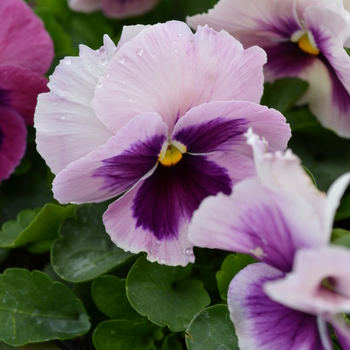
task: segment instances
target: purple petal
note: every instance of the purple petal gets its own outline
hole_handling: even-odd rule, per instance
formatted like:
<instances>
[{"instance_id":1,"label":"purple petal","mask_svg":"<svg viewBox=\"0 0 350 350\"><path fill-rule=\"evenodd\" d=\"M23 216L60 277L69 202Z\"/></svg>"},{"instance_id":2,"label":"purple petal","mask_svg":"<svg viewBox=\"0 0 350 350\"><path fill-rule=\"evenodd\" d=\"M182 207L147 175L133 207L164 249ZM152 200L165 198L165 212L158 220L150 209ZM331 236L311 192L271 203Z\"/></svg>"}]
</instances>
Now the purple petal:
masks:
<instances>
[{"instance_id":1,"label":"purple petal","mask_svg":"<svg viewBox=\"0 0 350 350\"><path fill-rule=\"evenodd\" d=\"M19 163L24 154L26 146L26 138L27 132L23 118L15 111L10 108L4 107L0 105L0 165L1 163L0 172L0 181L8 178Z\"/></svg>"},{"instance_id":2,"label":"purple petal","mask_svg":"<svg viewBox=\"0 0 350 350\"><path fill-rule=\"evenodd\" d=\"M136 184L139 180L148 176L153 172L158 160L158 156L161 151L163 143L167 140L167 127L161 120L160 116L154 113L146 113L136 117L132 120L114 136L110 138L105 145L90 153L86 156L71 164L57 175L53 183L53 190L55 198L62 203L67 203L72 202L79 203L101 201L118 196Z\"/></svg>"},{"instance_id":3,"label":"purple petal","mask_svg":"<svg viewBox=\"0 0 350 350\"><path fill-rule=\"evenodd\" d=\"M180 226L180 222L184 219L189 222L194 211L196 210L203 199L210 195L216 195L219 191L230 195L232 183L225 168L219 167L216 163L209 161L203 156L192 156L185 153L180 162L173 166L169 167L159 164L153 175L146 179L138 191L132 207L133 215L136 220L136 228L140 227L151 232L160 240L177 239Z\"/></svg>"},{"instance_id":4,"label":"purple petal","mask_svg":"<svg viewBox=\"0 0 350 350\"><path fill-rule=\"evenodd\" d=\"M302 349L313 350L323 350L317 327L316 317L301 312L295 311L271 300L263 291L263 287L266 282L272 281L283 277L283 273L265 264L259 263L250 265L238 273L231 282L228 293L228 305L230 312L231 319L234 323L239 342L239 348L242 350L298 350Z\"/></svg>"},{"instance_id":5,"label":"purple petal","mask_svg":"<svg viewBox=\"0 0 350 350\"><path fill-rule=\"evenodd\" d=\"M339 342L343 350L350 349L350 326L348 320L345 319L345 315L339 314L331 317L327 317L327 321L330 322L337 336Z\"/></svg>"},{"instance_id":6,"label":"purple petal","mask_svg":"<svg viewBox=\"0 0 350 350\"><path fill-rule=\"evenodd\" d=\"M103 12L107 17L118 18L122 18L129 17L142 14L149 11L154 7L155 7L159 0L101 0Z\"/></svg>"}]
</instances>

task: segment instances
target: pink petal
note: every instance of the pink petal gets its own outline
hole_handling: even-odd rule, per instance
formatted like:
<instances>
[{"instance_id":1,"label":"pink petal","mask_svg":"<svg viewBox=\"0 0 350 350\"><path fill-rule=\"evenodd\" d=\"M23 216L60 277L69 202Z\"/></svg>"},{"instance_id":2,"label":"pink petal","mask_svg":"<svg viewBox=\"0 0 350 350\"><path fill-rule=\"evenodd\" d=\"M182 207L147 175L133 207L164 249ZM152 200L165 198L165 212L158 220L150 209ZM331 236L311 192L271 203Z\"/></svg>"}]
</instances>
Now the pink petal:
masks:
<instances>
[{"instance_id":1,"label":"pink petal","mask_svg":"<svg viewBox=\"0 0 350 350\"><path fill-rule=\"evenodd\" d=\"M0 172L0 181L8 178L13 172L15 168L20 162L24 154L26 146L26 139L27 131L22 117L15 111L10 108L0 106L0 165L1 163Z\"/></svg>"},{"instance_id":2,"label":"pink petal","mask_svg":"<svg viewBox=\"0 0 350 350\"><path fill-rule=\"evenodd\" d=\"M36 107L38 94L44 92L48 92L47 84L48 80L26 69L14 66L10 66L0 65L0 88L9 92L8 101L9 106L17 111L25 120L28 125L32 125L35 107Z\"/></svg>"},{"instance_id":3,"label":"pink petal","mask_svg":"<svg viewBox=\"0 0 350 350\"><path fill-rule=\"evenodd\" d=\"M0 64L5 65L11 65L23 67L41 75L47 71L52 61L54 54L52 41L49 35L46 31L40 19L36 16L25 2L20 0L0 0L0 12L1 16L0 25L0 33L1 31L0 44L1 49L0 58Z\"/></svg>"},{"instance_id":4,"label":"pink petal","mask_svg":"<svg viewBox=\"0 0 350 350\"><path fill-rule=\"evenodd\" d=\"M98 50L94 51L85 46L80 45L80 57L67 57L62 60L51 77L48 85L51 91L49 93L40 95L35 115L35 125L37 132L37 144L39 152L46 161L53 173L57 174L69 164L101 146L113 135L96 117L91 104L97 84L99 78L109 61L115 54L116 47L109 37L104 36L104 45Z\"/></svg>"},{"instance_id":5,"label":"pink petal","mask_svg":"<svg viewBox=\"0 0 350 350\"><path fill-rule=\"evenodd\" d=\"M176 121L190 109L206 102L215 101L244 100L259 102L262 92L262 66L265 61L265 55L260 49L254 48L244 51L241 45L225 32L218 33L207 27L199 29L194 35L184 23L173 21L162 24L157 24L144 30L127 44L123 45L109 65L100 80L103 87L97 90L93 104L97 115L113 132L117 132L126 122L138 114L153 111L157 112L167 124L171 132ZM118 111L118 118L115 117L115 111Z\"/></svg>"},{"instance_id":6,"label":"pink petal","mask_svg":"<svg viewBox=\"0 0 350 350\"><path fill-rule=\"evenodd\" d=\"M142 14L151 10L160 0L130 0L126 1L122 0L102 0L102 8L104 13L107 17L118 18L123 18Z\"/></svg>"},{"instance_id":7,"label":"pink petal","mask_svg":"<svg viewBox=\"0 0 350 350\"><path fill-rule=\"evenodd\" d=\"M90 153L86 156L72 163L57 175L53 183L53 187L54 197L61 203L67 203L72 202L80 204L87 202L100 202L118 196L136 184L139 180L148 176L153 172L160 152L163 144L167 137L167 127L161 120L160 116L156 114L145 114L136 117L132 120L116 135L110 138L105 145ZM157 136L161 139L160 143L155 141ZM117 161L118 156L121 160Z\"/></svg>"},{"instance_id":8,"label":"pink petal","mask_svg":"<svg viewBox=\"0 0 350 350\"><path fill-rule=\"evenodd\" d=\"M101 0L68 0L68 6L74 11L83 12L88 13L93 12L100 9L101 7Z\"/></svg>"},{"instance_id":9,"label":"pink petal","mask_svg":"<svg viewBox=\"0 0 350 350\"><path fill-rule=\"evenodd\" d=\"M274 282L267 283L264 288L265 292L274 300L288 307L301 311L316 315L334 315L338 313L350 313L350 281L348 268L350 263L350 251L344 248L334 246L330 246L316 250L300 250L296 255L294 262L293 271L284 278ZM333 290L324 287L322 283L327 278Z\"/></svg>"},{"instance_id":10,"label":"pink petal","mask_svg":"<svg viewBox=\"0 0 350 350\"><path fill-rule=\"evenodd\" d=\"M239 349L244 350L324 350L319 337L316 320L316 317L290 309L269 299L265 294L263 290L264 284L283 277L283 273L265 264L251 264L237 274L231 282L228 293L228 305L230 312L230 317L234 324L239 343Z\"/></svg>"}]
</instances>

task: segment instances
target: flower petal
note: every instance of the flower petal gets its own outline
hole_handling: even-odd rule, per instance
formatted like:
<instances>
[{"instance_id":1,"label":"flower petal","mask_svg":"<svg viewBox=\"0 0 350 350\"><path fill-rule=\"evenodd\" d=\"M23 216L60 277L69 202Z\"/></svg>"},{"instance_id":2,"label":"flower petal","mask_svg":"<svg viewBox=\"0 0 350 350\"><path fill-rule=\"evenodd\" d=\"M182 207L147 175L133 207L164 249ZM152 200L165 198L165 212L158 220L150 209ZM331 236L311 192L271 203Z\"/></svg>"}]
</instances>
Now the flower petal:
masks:
<instances>
[{"instance_id":1,"label":"flower petal","mask_svg":"<svg viewBox=\"0 0 350 350\"><path fill-rule=\"evenodd\" d=\"M285 123L285 119L278 111L261 106L250 102L240 101L215 101L192 108L176 123L172 136L172 139L180 142L187 147L188 152L193 153L204 153L216 151L230 151L235 150L252 157L251 147L247 144L246 139L243 135L249 127L253 127L255 132L267 139L270 145L269 150L284 150L291 135L289 125ZM273 123L274 128L270 128Z\"/></svg>"},{"instance_id":2,"label":"flower petal","mask_svg":"<svg viewBox=\"0 0 350 350\"><path fill-rule=\"evenodd\" d=\"M345 319L343 315L339 314L334 316L326 318L328 322L330 322L337 336L337 337L342 349L349 349L350 347L350 326L347 320Z\"/></svg>"},{"instance_id":3,"label":"flower petal","mask_svg":"<svg viewBox=\"0 0 350 350\"><path fill-rule=\"evenodd\" d=\"M177 237L170 237L167 239L159 240L152 231L145 229L141 226L137 226L137 220L134 216L132 208L135 202L135 199L141 187L145 185L142 180L136 187L115 202L110 205L103 217L104 224L106 228L107 233L111 236L111 240L119 247L126 251L134 253L138 253L142 251L147 252L147 259L152 262L157 261L158 263L172 266L179 265L185 266L190 262L194 262L193 245L187 240L187 233L188 221L181 217L181 221L179 225L179 229L177 233ZM165 208L161 208L160 212L153 211L157 220L162 218L162 215L168 216ZM149 199L147 197L143 199L147 205Z\"/></svg>"},{"instance_id":4,"label":"flower petal","mask_svg":"<svg viewBox=\"0 0 350 350\"><path fill-rule=\"evenodd\" d=\"M151 10L157 4L159 0L127 0L129 1L121 0L102 0L102 8L104 13L107 17L118 18L123 18L142 14Z\"/></svg>"},{"instance_id":5,"label":"flower petal","mask_svg":"<svg viewBox=\"0 0 350 350\"><path fill-rule=\"evenodd\" d=\"M10 108L4 107L0 105L0 165L1 163L0 172L0 181L7 179L11 175L15 168L19 163L24 154L26 146L26 139L27 131L22 117L15 111Z\"/></svg>"},{"instance_id":6,"label":"flower petal","mask_svg":"<svg viewBox=\"0 0 350 350\"><path fill-rule=\"evenodd\" d=\"M101 0L68 0L68 6L74 11L76 11L88 13L93 12L100 9L101 7Z\"/></svg>"},{"instance_id":7,"label":"flower petal","mask_svg":"<svg viewBox=\"0 0 350 350\"><path fill-rule=\"evenodd\" d=\"M283 277L283 273L263 263L249 265L235 276L230 285L228 293L228 305L230 312L231 320L233 321L239 342L239 349L244 350L320 350L324 349L320 341L316 320L316 317L290 309L269 299L265 294L263 290L263 285L269 281L278 279Z\"/></svg>"},{"instance_id":8,"label":"flower petal","mask_svg":"<svg viewBox=\"0 0 350 350\"><path fill-rule=\"evenodd\" d=\"M189 230L189 238L194 244L202 247L215 248L249 254L270 265L285 271L291 271L295 252L299 247L319 247L328 243L329 235L322 235L322 224L313 205L306 201L302 196L288 192L278 188L271 188L264 186L255 180L250 179L241 182L236 185L230 197L220 194L216 197L204 200L199 209L194 214Z\"/></svg>"},{"instance_id":9,"label":"flower petal","mask_svg":"<svg viewBox=\"0 0 350 350\"><path fill-rule=\"evenodd\" d=\"M115 55L115 45L107 35L104 38L104 46L98 50L94 51L85 46L80 45L80 57L67 57L60 62L49 82L50 93L39 95L35 117L35 125L37 132L37 141L38 150L55 175L72 162L86 155L105 143L112 134L96 117L91 105L98 79L111 58Z\"/></svg>"},{"instance_id":10,"label":"flower petal","mask_svg":"<svg viewBox=\"0 0 350 350\"><path fill-rule=\"evenodd\" d=\"M208 25L218 31L224 29L241 41L245 45L249 45L246 40L248 36L252 36L256 41L255 45L264 46L263 44L269 41L282 41L290 38L293 33L301 29L295 6L295 1L276 0L278 1L262 0L258 1L254 0L246 0L243 7L241 0L221 0L206 14L198 15L191 17L187 17L186 21L194 30L199 25Z\"/></svg>"},{"instance_id":11,"label":"flower petal","mask_svg":"<svg viewBox=\"0 0 350 350\"><path fill-rule=\"evenodd\" d=\"M71 164L65 169L57 175L53 183L53 187L54 197L61 203L67 203L71 202L78 203L103 201L117 196L134 186L138 181L153 172L158 160L159 154L162 148L163 143L167 140L167 127L161 120L159 115L150 113L137 116L133 119L116 135L110 138L105 145L90 153L86 156Z\"/></svg>"},{"instance_id":12,"label":"flower petal","mask_svg":"<svg viewBox=\"0 0 350 350\"><path fill-rule=\"evenodd\" d=\"M315 315L333 315L339 313L350 313L350 281L348 269L350 262L350 251L341 247L331 246L315 250L303 250L298 251L294 260L293 271L284 278L277 281L266 284L264 290L270 298L288 307ZM323 280L328 279L331 289L323 286Z\"/></svg>"},{"instance_id":13,"label":"flower petal","mask_svg":"<svg viewBox=\"0 0 350 350\"><path fill-rule=\"evenodd\" d=\"M210 101L241 100L259 102L262 94L262 66L265 61L265 54L257 47L244 51L240 43L225 32L218 33L207 27L201 28L194 35L186 24L174 21L163 24L157 24L144 30L127 44L123 45L109 65L100 80L103 87L97 90L93 105L98 116L111 131L116 132L129 120L140 113L155 111L161 116L171 132L177 120L181 117L191 108ZM118 111L118 118L115 117L115 111Z\"/></svg>"},{"instance_id":14,"label":"flower petal","mask_svg":"<svg viewBox=\"0 0 350 350\"><path fill-rule=\"evenodd\" d=\"M0 0L0 12L1 16L0 27L0 45L1 49L0 64L5 65L12 65L26 68L40 75L44 74L50 66L54 55L53 44L49 35L46 31L41 20L37 17L25 2L20 0Z\"/></svg>"},{"instance_id":15,"label":"flower petal","mask_svg":"<svg viewBox=\"0 0 350 350\"><path fill-rule=\"evenodd\" d=\"M37 98L39 93L46 92L48 91L47 84L47 79L40 76L30 71L30 70L14 66L10 66L0 65L0 88L4 90L8 91L7 101L6 105L16 110L25 120L28 125L32 125L35 107L37 103Z\"/></svg>"}]
</instances>

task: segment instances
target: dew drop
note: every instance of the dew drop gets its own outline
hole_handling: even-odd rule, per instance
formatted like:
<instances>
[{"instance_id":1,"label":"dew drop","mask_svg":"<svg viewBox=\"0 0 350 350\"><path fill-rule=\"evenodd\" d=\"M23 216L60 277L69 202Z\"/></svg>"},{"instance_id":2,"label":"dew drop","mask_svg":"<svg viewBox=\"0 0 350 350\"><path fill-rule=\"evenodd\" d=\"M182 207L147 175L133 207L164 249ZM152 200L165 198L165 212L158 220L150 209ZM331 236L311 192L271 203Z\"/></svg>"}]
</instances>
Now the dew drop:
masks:
<instances>
[{"instance_id":1,"label":"dew drop","mask_svg":"<svg viewBox=\"0 0 350 350\"><path fill-rule=\"evenodd\" d=\"M168 262L164 259L161 259L160 262L160 264L165 264Z\"/></svg>"},{"instance_id":2,"label":"dew drop","mask_svg":"<svg viewBox=\"0 0 350 350\"><path fill-rule=\"evenodd\" d=\"M192 254L192 249L191 248L187 248L182 251L187 255L192 255L193 253Z\"/></svg>"},{"instance_id":3,"label":"dew drop","mask_svg":"<svg viewBox=\"0 0 350 350\"><path fill-rule=\"evenodd\" d=\"M178 35L180 38L183 34L182 33L178 33Z\"/></svg>"},{"instance_id":4,"label":"dew drop","mask_svg":"<svg viewBox=\"0 0 350 350\"><path fill-rule=\"evenodd\" d=\"M103 86L103 84L101 83L99 83L95 86L98 88L102 88Z\"/></svg>"},{"instance_id":5,"label":"dew drop","mask_svg":"<svg viewBox=\"0 0 350 350\"><path fill-rule=\"evenodd\" d=\"M99 52L100 54L105 55L106 53L106 49L103 45L101 48L100 46Z\"/></svg>"},{"instance_id":6,"label":"dew drop","mask_svg":"<svg viewBox=\"0 0 350 350\"><path fill-rule=\"evenodd\" d=\"M64 116L63 114L61 117L62 120L65 120L66 118L65 114Z\"/></svg>"},{"instance_id":7,"label":"dew drop","mask_svg":"<svg viewBox=\"0 0 350 350\"><path fill-rule=\"evenodd\" d=\"M125 57L120 57L119 59L119 63L124 64L125 64L126 60Z\"/></svg>"},{"instance_id":8,"label":"dew drop","mask_svg":"<svg viewBox=\"0 0 350 350\"><path fill-rule=\"evenodd\" d=\"M70 58L65 58L63 62L67 65L71 65L72 61Z\"/></svg>"},{"instance_id":9,"label":"dew drop","mask_svg":"<svg viewBox=\"0 0 350 350\"><path fill-rule=\"evenodd\" d=\"M152 56L150 57L156 58L157 57L156 53L154 53L150 55Z\"/></svg>"},{"instance_id":10,"label":"dew drop","mask_svg":"<svg viewBox=\"0 0 350 350\"><path fill-rule=\"evenodd\" d=\"M106 59L102 59L101 61L100 59L100 63L102 66L106 66L108 64L108 60Z\"/></svg>"},{"instance_id":11,"label":"dew drop","mask_svg":"<svg viewBox=\"0 0 350 350\"><path fill-rule=\"evenodd\" d=\"M109 73L107 75L106 73L106 78L108 78L112 75Z\"/></svg>"},{"instance_id":12,"label":"dew drop","mask_svg":"<svg viewBox=\"0 0 350 350\"><path fill-rule=\"evenodd\" d=\"M180 51L177 49L175 49L174 52L177 53Z\"/></svg>"},{"instance_id":13,"label":"dew drop","mask_svg":"<svg viewBox=\"0 0 350 350\"><path fill-rule=\"evenodd\" d=\"M141 49L138 49L136 52L138 56L142 56L144 53L145 52Z\"/></svg>"},{"instance_id":14,"label":"dew drop","mask_svg":"<svg viewBox=\"0 0 350 350\"><path fill-rule=\"evenodd\" d=\"M178 42L175 40L173 40L173 44L176 44Z\"/></svg>"},{"instance_id":15,"label":"dew drop","mask_svg":"<svg viewBox=\"0 0 350 350\"><path fill-rule=\"evenodd\" d=\"M128 98L127 100L128 102L132 102L134 100L132 98Z\"/></svg>"},{"instance_id":16,"label":"dew drop","mask_svg":"<svg viewBox=\"0 0 350 350\"><path fill-rule=\"evenodd\" d=\"M161 245L161 241L157 239L155 242L157 245Z\"/></svg>"}]
</instances>

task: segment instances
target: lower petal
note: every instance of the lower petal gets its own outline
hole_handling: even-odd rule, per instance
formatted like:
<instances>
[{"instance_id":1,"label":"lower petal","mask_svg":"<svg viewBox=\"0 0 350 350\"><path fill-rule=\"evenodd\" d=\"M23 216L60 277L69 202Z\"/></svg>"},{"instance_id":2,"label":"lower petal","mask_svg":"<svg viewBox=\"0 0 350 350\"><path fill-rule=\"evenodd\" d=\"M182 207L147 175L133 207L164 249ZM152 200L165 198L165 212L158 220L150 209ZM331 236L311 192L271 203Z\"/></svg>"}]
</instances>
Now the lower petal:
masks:
<instances>
[{"instance_id":1,"label":"lower petal","mask_svg":"<svg viewBox=\"0 0 350 350\"><path fill-rule=\"evenodd\" d=\"M238 273L231 282L228 293L228 304L231 319L234 323L239 342L239 349L244 350L319 350L324 349L321 342L318 332L316 317L297 311L295 311L271 300L263 291L263 286L266 282L281 278L284 274L280 271L262 263L250 265Z\"/></svg>"},{"instance_id":2,"label":"lower petal","mask_svg":"<svg viewBox=\"0 0 350 350\"><path fill-rule=\"evenodd\" d=\"M22 117L12 109L0 106L0 165L1 163L0 172L0 181L7 179L11 175L15 168L19 163L24 154L26 146L26 139L27 131Z\"/></svg>"}]
</instances>

